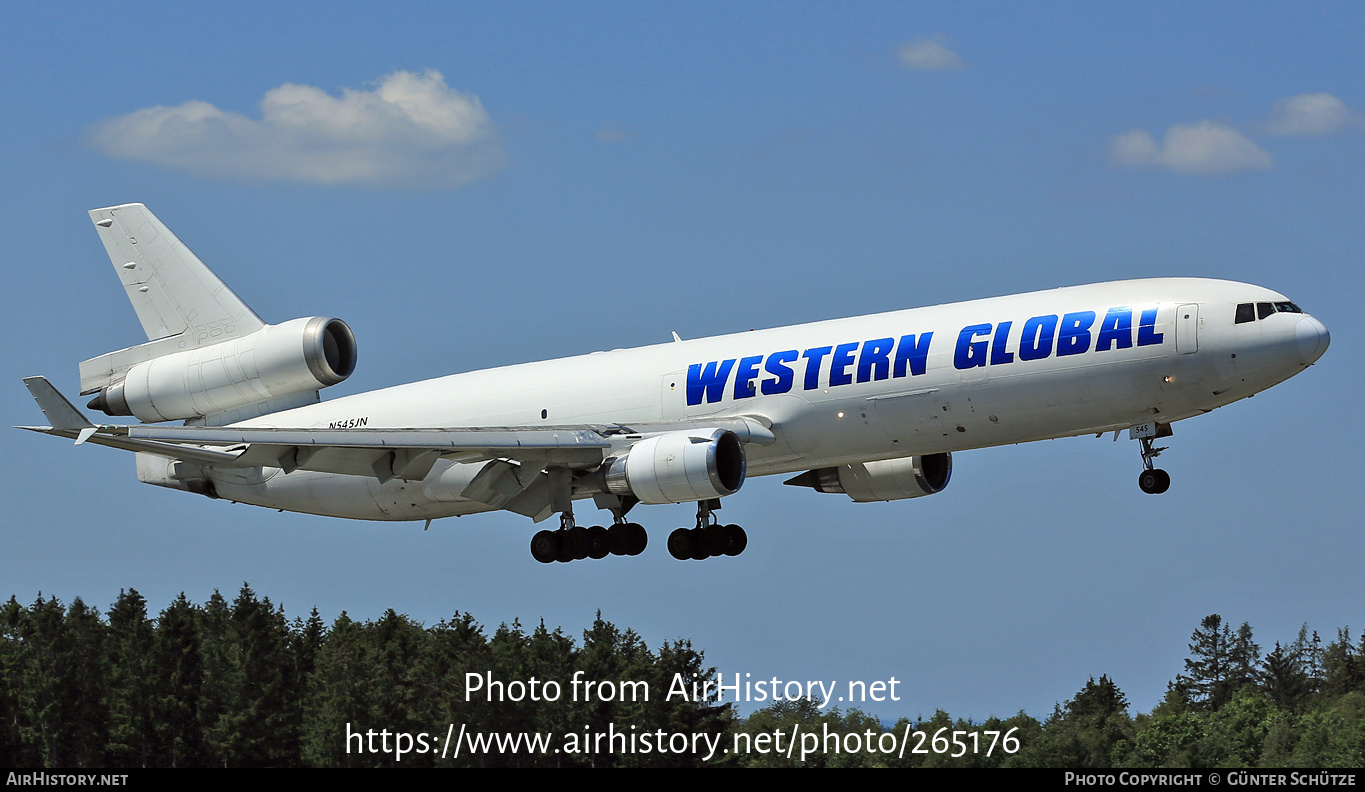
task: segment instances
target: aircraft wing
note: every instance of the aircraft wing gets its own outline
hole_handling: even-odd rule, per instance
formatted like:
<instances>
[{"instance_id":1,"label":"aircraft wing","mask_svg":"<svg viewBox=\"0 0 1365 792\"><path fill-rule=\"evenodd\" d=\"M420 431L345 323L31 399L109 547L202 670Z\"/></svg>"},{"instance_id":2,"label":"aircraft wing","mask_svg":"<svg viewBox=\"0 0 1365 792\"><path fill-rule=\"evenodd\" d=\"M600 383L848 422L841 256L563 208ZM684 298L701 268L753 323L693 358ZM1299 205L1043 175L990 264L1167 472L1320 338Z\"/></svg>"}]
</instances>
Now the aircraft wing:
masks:
<instances>
[{"instance_id":1,"label":"aircraft wing","mask_svg":"<svg viewBox=\"0 0 1365 792\"><path fill-rule=\"evenodd\" d=\"M156 441L131 439L119 431L125 427L97 426L89 421L43 377L28 377L23 381L52 425L44 427L22 426L18 428L74 439L77 446L87 442L137 452L147 452L197 463L233 467L239 455L221 450L172 445Z\"/></svg>"},{"instance_id":2,"label":"aircraft wing","mask_svg":"<svg viewBox=\"0 0 1365 792\"><path fill-rule=\"evenodd\" d=\"M92 424L41 376L24 380L53 426L20 428L76 439L78 444L88 442L224 468L278 467L289 473L299 469L391 479L421 480L439 458L465 463L505 459L541 468L593 469L617 449L623 450L641 437L665 432L717 427L734 431L742 442L765 445L776 441L765 420L747 417L660 423L517 427L377 428L326 429Z\"/></svg>"},{"instance_id":3,"label":"aircraft wing","mask_svg":"<svg viewBox=\"0 0 1365 792\"><path fill-rule=\"evenodd\" d=\"M543 427L469 427L384 429L376 428L334 429L171 426L127 426L128 439L179 445L220 446L242 449L233 467L272 466L290 472L296 469L375 476L384 481L395 478L418 480L424 478L438 458L467 463L509 458L527 466L595 469L616 449L623 449L641 437L664 432L704 428L723 428L736 432L742 442L771 443L776 439L765 424L754 418L730 418L713 420L625 425L616 424Z\"/></svg>"}]
</instances>

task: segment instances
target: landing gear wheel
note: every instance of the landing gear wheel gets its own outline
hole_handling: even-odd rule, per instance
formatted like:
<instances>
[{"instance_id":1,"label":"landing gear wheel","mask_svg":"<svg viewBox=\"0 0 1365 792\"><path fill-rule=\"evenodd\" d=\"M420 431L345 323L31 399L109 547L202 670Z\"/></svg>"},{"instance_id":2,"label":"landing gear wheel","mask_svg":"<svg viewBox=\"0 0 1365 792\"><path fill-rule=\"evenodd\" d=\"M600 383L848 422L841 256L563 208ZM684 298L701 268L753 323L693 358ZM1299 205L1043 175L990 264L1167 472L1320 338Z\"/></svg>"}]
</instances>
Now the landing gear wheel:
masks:
<instances>
[{"instance_id":1,"label":"landing gear wheel","mask_svg":"<svg viewBox=\"0 0 1365 792\"><path fill-rule=\"evenodd\" d=\"M575 556L568 538L569 529L561 529L557 531L558 551L555 560L560 563L567 563L575 560Z\"/></svg>"},{"instance_id":2,"label":"landing gear wheel","mask_svg":"<svg viewBox=\"0 0 1365 792\"><path fill-rule=\"evenodd\" d=\"M700 529L700 545L708 557L725 555L729 545L729 539L726 526L713 524Z\"/></svg>"},{"instance_id":3,"label":"landing gear wheel","mask_svg":"<svg viewBox=\"0 0 1365 792\"><path fill-rule=\"evenodd\" d=\"M619 556L629 555L633 538L633 534L630 523L616 523L607 529L609 546L611 554Z\"/></svg>"},{"instance_id":4,"label":"landing gear wheel","mask_svg":"<svg viewBox=\"0 0 1365 792\"><path fill-rule=\"evenodd\" d=\"M588 550L587 556L594 559L603 559L610 553L610 543L607 529L601 526L592 526L587 529Z\"/></svg>"},{"instance_id":5,"label":"landing gear wheel","mask_svg":"<svg viewBox=\"0 0 1365 792\"><path fill-rule=\"evenodd\" d=\"M648 542L648 535L646 529L638 523L627 523L626 527L630 529L627 555L634 556L641 554L647 546Z\"/></svg>"},{"instance_id":6,"label":"landing gear wheel","mask_svg":"<svg viewBox=\"0 0 1365 792\"><path fill-rule=\"evenodd\" d=\"M705 528L695 528L690 530L690 538L692 549L692 555L689 557L693 560L704 560L710 557L710 553L707 551L705 543Z\"/></svg>"},{"instance_id":7,"label":"landing gear wheel","mask_svg":"<svg viewBox=\"0 0 1365 792\"><path fill-rule=\"evenodd\" d=\"M539 562L548 564L556 561L560 551L560 540L557 531L541 530L534 535L531 541L531 552L534 558Z\"/></svg>"},{"instance_id":8,"label":"landing gear wheel","mask_svg":"<svg viewBox=\"0 0 1365 792\"><path fill-rule=\"evenodd\" d=\"M565 530L562 542L570 560L579 560L587 558L590 547L590 543L586 527L576 526Z\"/></svg>"},{"instance_id":9,"label":"landing gear wheel","mask_svg":"<svg viewBox=\"0 0 1365 792\"><path fill-rule=\"evenodd\" d=\"M1170 485L1170 477L1168 473L1161 469L1155 469L1145 470L1140 474L1138 483L1141 490L1148 494L1160 494L1166 492Z\"/></svg>"},{"instance_id":10,"label":"landing gear wheel","mask_svg":"<svg viewBox=\"0 0 1365 792\"><path fill-rule=\"evenodd\" d=\"M687 560L692 558L694 550L693 533L691 529L679 528L670 534L667 544L669 552L676 560Z\"/></svg>"},{"instance_id":11,"label":"landing gear wheel","mask_svg":"<svg viewBox=\"0 0 1365 792\"><path fill-rule=\"evenodd\" d=\"M726 546L723 554L729 556L737 556L741 554L747 546L748 541L746 533L742 527L736 524L732 524L724 526L726 542Z\"/></svg>"}]
</instances>

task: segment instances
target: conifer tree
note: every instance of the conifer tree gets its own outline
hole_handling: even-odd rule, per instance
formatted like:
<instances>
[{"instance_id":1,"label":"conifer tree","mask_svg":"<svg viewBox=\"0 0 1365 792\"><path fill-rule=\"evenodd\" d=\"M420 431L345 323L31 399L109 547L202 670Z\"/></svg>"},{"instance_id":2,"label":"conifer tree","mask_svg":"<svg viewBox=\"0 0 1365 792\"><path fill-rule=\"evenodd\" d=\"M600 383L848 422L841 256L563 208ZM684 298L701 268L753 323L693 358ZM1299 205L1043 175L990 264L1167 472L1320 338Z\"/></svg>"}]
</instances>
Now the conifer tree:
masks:
<instances>
[{"instance_id":1,"label":"conifer tree","mask_svg":"<svg viewBox=\"0 0 1365 792\"><path fill-rule=\"evenodd\" d=\"M1232 691L1229 680L1232 668L1231 647L1233 639L1230 629L1223 624L1221 616L1213 614L1203 619L1199 628L1193 632L1189 646L1190 657L1185 660L1185 673L1177 677L1176 686L1198 710L1215 710L1230 698Z\"/></svg>"},{"instance_id":2,"label":"conifer tree","mask_svg":"<svg viewBox=\"0 0 1365 792\"><path fill-rule=\"evenodd\" d=\"M333 624L316 656L314 671L309 678L304 714L302 751L305 762L313 766L334 767L355 767L369 764L366 755L348 751L345 741L348 724L352 732L370 729L365 693L368 683L367 671L362 668L365 638L362 628L343 611Z\"/></svg>"},{"instance_id":3,"label":"conifer tree","mask_svg":"<svg viewBox=\"0 0 1365 792\"><path fill-rule=\"evenodd\" d=\"M114 766L129 767L146 767L155 762L153 756L160 754L153 710L157 684L154 669L154 628L147 615L145 600L134 588L121 592L108 614L108 673L103 682L108 695L109 731L106 749L108 762Z\"/></svg>"},{"instance_id":4,"label":"conifer tree","mask_svg":"<svg viewBox=\"0 0 1365 792\"><path fill-rule=\"evenodd\" d=\"M1312 693L1311 681L1305 669L1305 664L1300 652L1295 649L1297 642L1289 647L1283 647L1277 642L1274 650L1265 657L1262 663L1261 676L1263 687L1270 701L1279 707L1290 712L1298 712Z\"/></svg>"},{"instance_id":5,"label":"conifer tree","mask_svg":"<svg viewBox=\"0 0 1365 792\"><path fill-rule=\"evenodd\" d=\"M160 615L156 627L155 652L157 687L153 695L154 720L160 736L158 743L164 752L162 763L171 767L198 766L203 763L203 730L199 718L201 689L204 683L203 661L200 648L198 608L191 604L183 592Z\"/></svg>"},{"instance_id":6,"label":"conifer tree","mask_svg":"<svg viewBox=\"0 0 1365 792\"><path fill-rule=\"evenodd\" d=\"M1260 663L1260 647L1254 641L1249 623L1244 622L1228 643L1228 697L1245 687L1256 687L1260 681L1259 667Z\"/></svg>"}]
</instances>

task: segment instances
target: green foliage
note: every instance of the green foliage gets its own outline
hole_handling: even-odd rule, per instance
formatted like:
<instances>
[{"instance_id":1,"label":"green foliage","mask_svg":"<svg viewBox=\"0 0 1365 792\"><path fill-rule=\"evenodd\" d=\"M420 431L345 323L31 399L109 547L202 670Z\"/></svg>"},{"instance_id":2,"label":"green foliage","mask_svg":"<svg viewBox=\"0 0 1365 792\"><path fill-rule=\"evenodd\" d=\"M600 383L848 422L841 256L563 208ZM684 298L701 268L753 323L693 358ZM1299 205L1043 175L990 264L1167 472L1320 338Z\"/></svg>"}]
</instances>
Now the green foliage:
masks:
<instances>
[{"instance_id":1,"label":"green foliage","mask_svg":"<svg viewBox=\"0 0 1365 792\"><path fill-rule=\"evenodd\" d=\"M1297 738L1284 764L1288 766L1307 768L1357 768L1365 765L1365 693L1352 691L1301 717L1292 725Z\"/></svg>"},{"instance_id":2,"label":"green foliage","mask_svg":"<svg viewBox=\"0 0 1365 792\"><path fill-rule=\"evenodd\" d=\"M1224 768L1253 768L1259 766L1266 739L1276 724L1286 718L1287 714L1276 706L1260 691L1248 686L1241 689L1228 703L1205 720L1203 736L1196 752L1202 766Z\"/></svg>"},{"instance_id":3,"label":"green foliage","mask_svg":"<svg viewBox=\"0 0 1365 792\"><path fill-rule=\"evenodd\" d=\"M1132 750L1133 736L1133 723L1127 711L1127 698L1106 674L1097 681L1092 677L1073 699L1056 708L1053 714L1043 725L1040 737L1029 745L1026 759L1030 765L1048 767L1108 768L1124 765Z\"/></svg>"},{"instance_id":4,"label":"green foliage","mask_svg":"<svg viewBox=\"0 0 1365 792\"><path fill-rule=\"evenodd\" d=\"M107 699L110 720L106 757L109 763L121 766L148 767L159 750L154 708L157 683L153 645L153 626L147 615L146 602L136 590L122 591L108 613L109 692Z\"/></svg>"},{"instance_id":5,"label":"green foliage","mask_svg":"<svg viewBox=\"0 0 1365 792\"><path fill-rule=\"evenodd\" d=\"M714 691L715 672L687 639L663 643L656 653L635 633L597 617L579 640L541 623L529 632L516 620L489 634L467 613L428 628L390 609L374 621L357 622L343 612L329 628L314 609L307 619L286 619L283 609L244 585L230 604L218 591L201 606L181 595L153 620L139 592L123 590L105 617L76 598L69 606L41 596L27 608L12 598L0 608L0 765L53 767L144 766L497 766L1008 767L1355 767L1365 764L1365 636L1354 642L1345 628L1327 647L1305 624L1294 641L1262 657L1248 623L1233 632L1217 614L1205 618L1192 636L1185 667L1153 712L1130 717L1128 699L1108 675L1093 678L1041 723L1025 713L977 722L939 711L915 724L904 718L888 729L863 710L822 709L810 700L780 701L739 720ZM440 756L451 724L472 734L553 734L548 750L521 744ZM704 748L682 753L629 750L628 739L659 734L704 735L721 750L707 762ZM397 733L422 734L426 750L397 753ZM1009 753L990 734L1011 735L1019 750ZM387 751L369 748L387 731ZM788 754L793 733L803 742Z\"/></svg>"}]
</instances>

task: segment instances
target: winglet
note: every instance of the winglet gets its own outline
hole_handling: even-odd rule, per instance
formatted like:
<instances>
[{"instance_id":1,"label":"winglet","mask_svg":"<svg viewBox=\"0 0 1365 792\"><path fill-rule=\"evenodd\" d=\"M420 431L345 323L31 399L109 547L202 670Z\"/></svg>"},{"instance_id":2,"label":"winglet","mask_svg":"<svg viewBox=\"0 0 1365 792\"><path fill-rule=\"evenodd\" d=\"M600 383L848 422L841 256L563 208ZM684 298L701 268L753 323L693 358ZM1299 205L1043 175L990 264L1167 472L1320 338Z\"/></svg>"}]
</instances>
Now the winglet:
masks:
<instances>
[{"instance_id":1,"label":"winglet","mask_svg":"<svg viewBox=\"0 0 1365 792\"><path fill-rule=\"evenodd\" d=\"M75 431L79 433L77 444L81 443L94 433L96 426L90 422L63 396L42 376L24 378L23 381L47 419L54 429Z\"/></svg>"}]
</instances>

